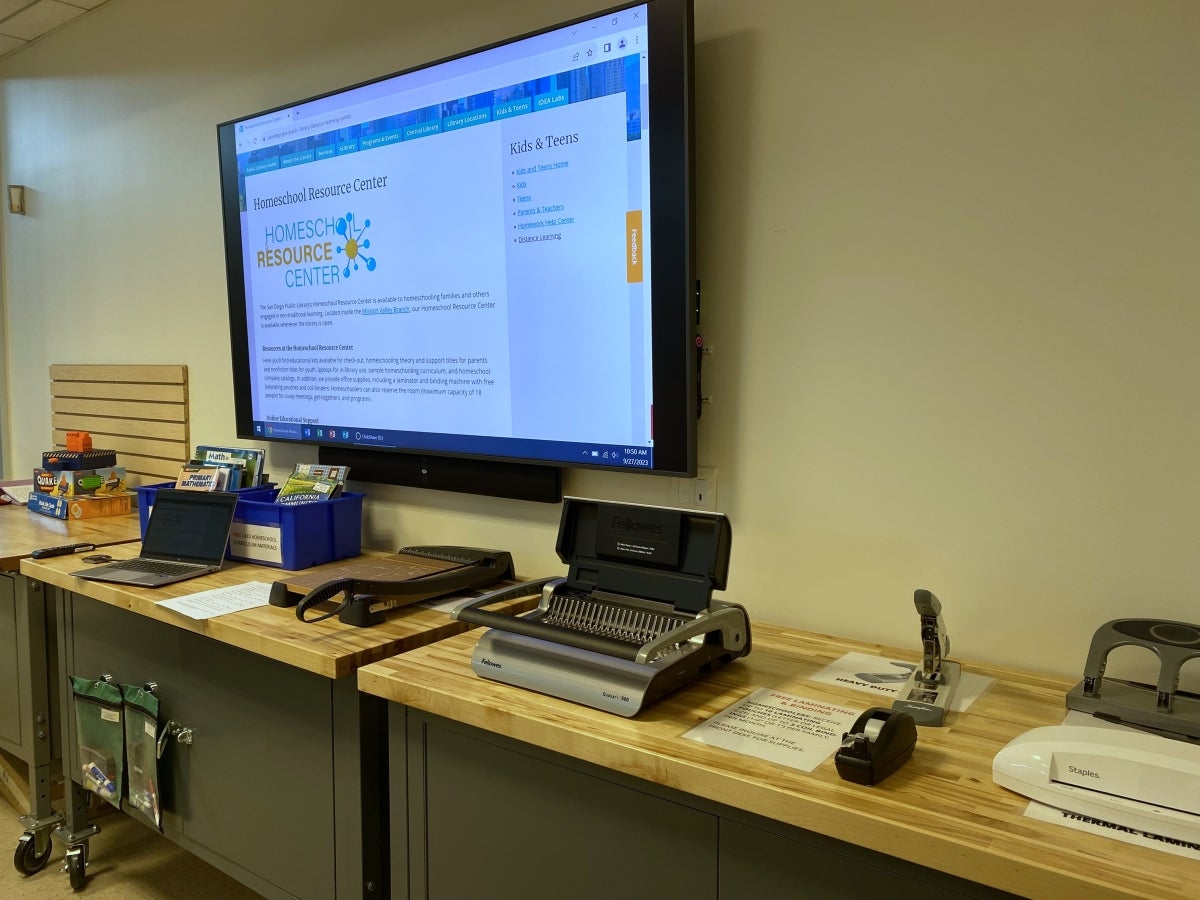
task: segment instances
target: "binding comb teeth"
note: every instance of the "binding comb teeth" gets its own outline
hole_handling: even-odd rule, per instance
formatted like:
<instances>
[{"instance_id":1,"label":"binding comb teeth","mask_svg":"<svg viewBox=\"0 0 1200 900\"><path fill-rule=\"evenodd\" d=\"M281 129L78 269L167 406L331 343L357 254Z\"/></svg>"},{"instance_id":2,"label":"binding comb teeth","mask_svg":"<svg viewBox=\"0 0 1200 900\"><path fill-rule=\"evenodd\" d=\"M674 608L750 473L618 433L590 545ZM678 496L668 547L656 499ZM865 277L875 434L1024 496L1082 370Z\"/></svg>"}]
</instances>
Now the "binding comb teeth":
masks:
<instances>
[{"instance_id":1,"label":"binding comb teeth","mask_svg":"<svg viewBox=\"0 0 1200 900\"><path fill-rule=\"evenodd\" d=\"M551 601L546 613L542 619L544 623L579 632L605 637L637 645L643 645L684 624L688 619L676 616L664 615L614 604L568 596L555 596Z\"/></svg>"}]
</instances>

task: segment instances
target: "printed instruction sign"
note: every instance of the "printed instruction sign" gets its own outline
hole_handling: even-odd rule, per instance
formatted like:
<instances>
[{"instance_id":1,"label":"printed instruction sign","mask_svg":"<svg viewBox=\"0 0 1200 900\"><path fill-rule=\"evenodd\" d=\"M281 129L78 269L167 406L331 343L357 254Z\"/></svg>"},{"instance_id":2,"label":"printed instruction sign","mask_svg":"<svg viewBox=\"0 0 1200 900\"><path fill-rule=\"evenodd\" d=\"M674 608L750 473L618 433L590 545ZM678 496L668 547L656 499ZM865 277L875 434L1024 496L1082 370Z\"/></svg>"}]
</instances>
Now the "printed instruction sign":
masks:
<instances>
[{"instance_id":1,"label":"printed instruction sign","mask_svg":"<svg viewBox=\"0 0 1200 900\"><path fill-rule=\"evenodd\" d=\"M896 697L912 672L917 668L917 664L889 659L875 655L853 652L849 652L811 677L814 681L845 686L880 695L881 699L876 705L889 706ZM963 670L950 707L951 711L960 712L968 708L990 685L994 679Z\"/></svg>"},{"instance_id":2,"label":"printed instruction sign","mask_svg":"<svg viewBox=\"0 0 1200 900\"><path fill-rule=\"evenodd\" d=\"M762 687L684 734L684 738L764 759L804 771L812 771L840 746L842 736L853 724L862 712Z\"/></svg>"}]
</instances>

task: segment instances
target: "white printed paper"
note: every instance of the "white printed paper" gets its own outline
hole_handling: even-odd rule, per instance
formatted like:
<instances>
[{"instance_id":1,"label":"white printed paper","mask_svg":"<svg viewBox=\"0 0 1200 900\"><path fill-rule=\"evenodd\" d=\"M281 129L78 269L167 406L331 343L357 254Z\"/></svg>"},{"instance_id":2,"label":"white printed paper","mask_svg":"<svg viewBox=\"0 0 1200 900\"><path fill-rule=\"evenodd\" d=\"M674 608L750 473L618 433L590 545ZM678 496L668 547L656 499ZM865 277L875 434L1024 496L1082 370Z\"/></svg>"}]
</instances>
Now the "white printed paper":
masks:
<instances>
[{"instance_id":1,"label":"white printed paper","mask_svg":"<svg viewBox=\"0 0 1200 900\"><path fill-rule=\"evenodd\" d=\"M684 738L753 756L805 771L812 771L840 746L842 736L853 724L862 712L764 688L756 691L685 733Z\"/></svg>"},{"instance_id":2,"label":"white printed paper","mask_svg":"<svg viewBox=\"0 0 1200 900\"><path fill-rule=\"evenodd\" d=\"M1108 837L1129 843L1193 859L1200 860L1200 845L1154 834L1129 827L1111 823L1098 819L1069 812L1031 800L1025 811L1024 816L1040 821L1058 824L1077 830Z\"/></svg>"},{"instance_id":3,"label":"white printed paper","mask_svg":"<svg viewBox=\"0 0 1200 900\"><path fill-rule=\"evenodd\" d=\"M855 652L849 652L814 675L811 680L825 683L841 685L880 695L883 699L878 705L890 705L891 700L895 699L911 673L917 668L917 664L887 659L879 656ZM965 711L990 685L994 679L962 670L950 709L956 712Z\"/></svg>"},{"instance_id":4,"label":"white printed paper","mask_svg":"<svg viewBox=\"0 0 1200 900\"><path fill-rule=\"evenodd\" d=\"M206 619L225 614L268 605L271 585L264 582L251 582L230 587L207 590L158 602L159 606L178 612L195 619Z\"/></svg>"}]
</instances>

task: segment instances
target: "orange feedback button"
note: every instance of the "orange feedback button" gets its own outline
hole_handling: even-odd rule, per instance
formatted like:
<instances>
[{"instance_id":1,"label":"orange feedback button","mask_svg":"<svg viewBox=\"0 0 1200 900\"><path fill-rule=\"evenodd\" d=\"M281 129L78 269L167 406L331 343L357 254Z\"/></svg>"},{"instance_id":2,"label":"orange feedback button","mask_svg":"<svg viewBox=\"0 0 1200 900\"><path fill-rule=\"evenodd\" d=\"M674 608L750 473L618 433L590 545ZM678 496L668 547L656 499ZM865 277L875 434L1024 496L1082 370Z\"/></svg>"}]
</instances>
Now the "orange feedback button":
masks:
<instances>
[{"instance_id":1,"label":"orange feedback button","mask_svg":"<svg viewBox=\"0 0 1200 900\"><path fill-rule=\"evenodd\" d=\"M626 217L627 231L627 283L639 283L643 282L642 249L643 240L642 225L642 214L640 210L627 211Z\"/></svg>"}]
</instances>

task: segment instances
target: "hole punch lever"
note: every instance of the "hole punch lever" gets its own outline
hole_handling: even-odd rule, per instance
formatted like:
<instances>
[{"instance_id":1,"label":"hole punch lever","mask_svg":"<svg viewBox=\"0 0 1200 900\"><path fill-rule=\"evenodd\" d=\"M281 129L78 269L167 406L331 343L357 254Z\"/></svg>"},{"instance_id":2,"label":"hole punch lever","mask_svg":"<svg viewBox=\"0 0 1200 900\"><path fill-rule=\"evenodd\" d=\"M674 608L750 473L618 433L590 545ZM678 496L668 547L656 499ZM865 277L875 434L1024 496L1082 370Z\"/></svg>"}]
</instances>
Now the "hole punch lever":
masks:
<instances>
[{"instance_id":1,"label":"hole punch lever","mask_svg":"<svg viewBox=\"0 0 1200 900\"><path fill-rule=\"evenodd\" d=\"M949 709L961 675L961 668L959 664L946 658L950 647L949 636L941 616L942 606L937 597L929 590L917 589L914 593L914 603L921 620L922 662L902 687L893 705L894 709L911 713L917 725L940 726L945 725L945 716Z\"/></svg>"}]
</instances>

